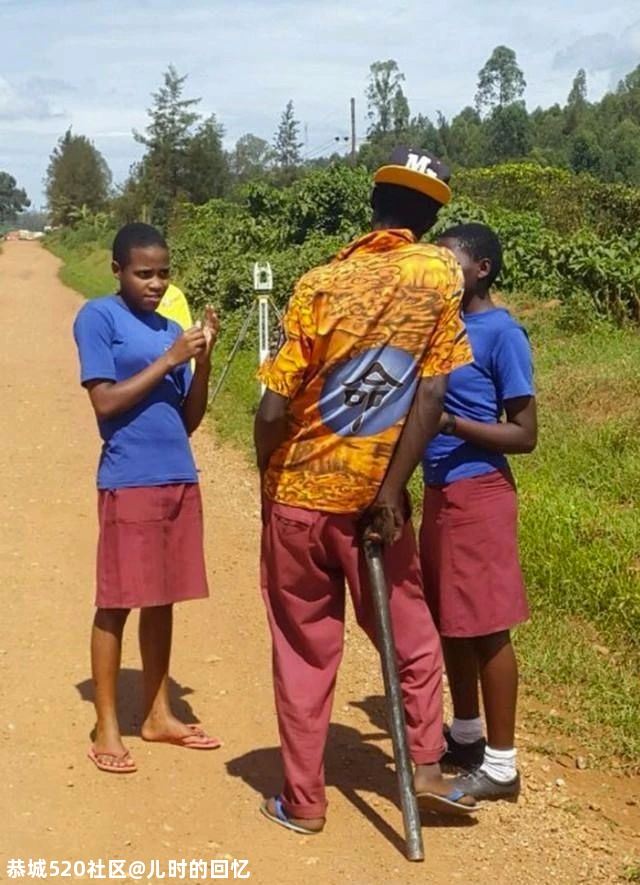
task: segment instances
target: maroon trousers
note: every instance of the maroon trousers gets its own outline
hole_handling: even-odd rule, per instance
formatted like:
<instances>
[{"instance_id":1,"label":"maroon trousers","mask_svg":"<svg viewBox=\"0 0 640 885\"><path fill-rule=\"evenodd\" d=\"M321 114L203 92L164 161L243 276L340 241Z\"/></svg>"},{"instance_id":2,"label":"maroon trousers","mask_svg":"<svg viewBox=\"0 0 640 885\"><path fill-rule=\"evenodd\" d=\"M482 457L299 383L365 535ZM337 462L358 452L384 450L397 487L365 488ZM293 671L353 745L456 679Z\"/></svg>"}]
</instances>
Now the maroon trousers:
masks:
<instances>
[{"instance_id":1,"label":"maroon trousers","mask_svg":"<svg viewBox=\"0 0 640 885\"><path fill-rule=\"evenodd\" d=\"M324 756L337 672L343 649L346 578L358 623L375 644L376 640L375 615L363 558L358 545L354 517L307 510L267 501L265 505L261 555L261 583L272 637L274 686L285 782L283 792L285 812L300 819L325 816ZM442 655L438 636L424 599L416 541L411 523L407 521L402 538L385 552L385 565L390 595L390 608L412 760L417 764L436 763L443 753L442 690Z\"/></svg>"}]
</instances>

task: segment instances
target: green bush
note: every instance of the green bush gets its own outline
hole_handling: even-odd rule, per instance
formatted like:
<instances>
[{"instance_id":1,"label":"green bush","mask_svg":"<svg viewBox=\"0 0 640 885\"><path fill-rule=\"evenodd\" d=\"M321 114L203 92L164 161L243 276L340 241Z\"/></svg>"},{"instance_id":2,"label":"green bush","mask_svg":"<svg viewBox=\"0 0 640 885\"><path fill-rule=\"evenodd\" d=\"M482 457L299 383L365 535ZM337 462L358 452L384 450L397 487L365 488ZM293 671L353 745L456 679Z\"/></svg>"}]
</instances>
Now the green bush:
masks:
<instances>
[{"instance_id":1,"label":"green bush","mask_svg":"<svg viewBox=\"0 0 640 885\"><path fill-rule=\"evenodd\" d=\"M275 281L274 299L283 305L287 301L297 277L313 266L325 262L364 227L369 213L363 198L366 173L344 167L334 167L314 172L282 191L264 182L249 184L237 192L233 202L214 200L202 206L180 205L172 220L170 234L173 272L183 284L190 300L196 308L211 300L224 315L235 310L247 308L253 296L252 266L255 261L270 261Z\"/></svg>"},{"instance_id":2,"label":"green bush","mask_svg":"<svg viewBox=\"0 0 640 885\"><path fill-rule=\"evenodd\" d=\"M529 163L509 163L492 167L459 171L454 178L455 192L476 202L489 210L498 209L535 212L540 214L549 228L563 234L572 234L584 226L608 238L612 236L636 236L640 225L640 189L618 184L605 183L585 173L577 175L566 170Z\"/></svg>"},{"instance_id":3,"label":"green bush","mask_svg":"<svg viewBox=\"0 0 640 885\"><path fill-rule=\"evenodd\" d=\"M456 198L442 212L430 236L434 238L451 225L472 221L486 222L498 232L504 247L504 267L498 285L507 292L526 291L544 298L555 298L572 307L590 305L593 318L608 317L620 322L640 319L640 266L634 258L640 247L640 190L602 183L585 175L528 164L508 164L503 166L460 172L454 180ZM366 170L339 165L311 172L283 190L267 182L254 182L239 188L231 201L215 200L203 206L181 206L172 218L171 237L174 269L196 307L211 299L223 313L246 308L252 297L251 265L255 261L269 261L274 269L275 299L284 304L297 277L309 267L325 261L344 244L368 227L370 179Z\"/></svg>"}]
</instances>

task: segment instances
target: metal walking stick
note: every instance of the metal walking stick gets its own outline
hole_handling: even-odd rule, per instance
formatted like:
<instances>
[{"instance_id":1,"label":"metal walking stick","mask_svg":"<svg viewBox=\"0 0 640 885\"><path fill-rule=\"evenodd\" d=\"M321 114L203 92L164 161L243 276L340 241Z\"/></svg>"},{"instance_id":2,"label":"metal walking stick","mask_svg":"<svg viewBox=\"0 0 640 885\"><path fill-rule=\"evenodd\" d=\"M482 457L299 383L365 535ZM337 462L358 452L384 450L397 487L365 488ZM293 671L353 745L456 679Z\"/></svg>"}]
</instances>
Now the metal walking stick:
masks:
<instances>
[{"instance_id":1,"label":"metal walking stick","mask_svg":"<svg viewBox=\"0 0 640 885\"><path fill-rule=\"evenodd\" d=\"M383 562L382 545L376 541L364 540L363 547L374 603L380 657L389 716L394 758L396 766L405 833L406 855L409 861L424 861L424 851L419 813L413 786L413 772L407 741L405 717L397 666L396 654L389 607L388 592Z\"/></svg>"}]
</instances>

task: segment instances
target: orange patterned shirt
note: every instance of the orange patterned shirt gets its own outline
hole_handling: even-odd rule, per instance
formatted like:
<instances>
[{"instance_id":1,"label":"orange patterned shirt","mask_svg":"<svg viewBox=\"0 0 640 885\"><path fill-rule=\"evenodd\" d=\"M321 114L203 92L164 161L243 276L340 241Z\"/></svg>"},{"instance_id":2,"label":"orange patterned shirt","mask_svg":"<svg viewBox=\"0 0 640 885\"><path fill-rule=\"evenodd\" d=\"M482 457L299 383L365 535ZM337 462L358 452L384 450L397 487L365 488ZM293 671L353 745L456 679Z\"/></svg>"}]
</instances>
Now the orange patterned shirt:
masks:
<instances>
[{"instance_id":1,"label":"orange patterned shirt","mask_svg":"<svg viewBox=\"0 0 640 885\"><path fill-rule=\"evenodd\" d=\"M444 375L473 360L460 312L464 277L451 251L418 242L409 230L387 230L371 232L350 244L328 264L311 270L298 281L283 320L284 342L275 356L263 364L258 375L269 389L289 399L289 437L272 455L265 477L265 494L278 502L309 509L343 513L359 512L373 501L382 482L421 377Z\"/></svg>"}]
</instances>

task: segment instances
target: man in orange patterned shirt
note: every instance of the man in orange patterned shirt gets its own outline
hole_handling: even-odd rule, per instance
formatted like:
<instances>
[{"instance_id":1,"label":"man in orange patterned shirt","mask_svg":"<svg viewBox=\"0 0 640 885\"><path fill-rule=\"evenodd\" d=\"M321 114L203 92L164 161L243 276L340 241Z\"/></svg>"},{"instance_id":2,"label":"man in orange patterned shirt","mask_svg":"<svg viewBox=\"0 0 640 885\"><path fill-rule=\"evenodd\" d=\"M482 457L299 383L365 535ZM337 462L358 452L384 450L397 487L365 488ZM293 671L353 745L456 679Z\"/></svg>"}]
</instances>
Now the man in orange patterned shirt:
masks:
<instances>
[{"instance_id":1,"label":"man in orange patterned shirt","mask_svg":"<svg viewBox=\"0 0 640 885\"><path fill-rule=\"evenodd\" d=\"M309 271L297 284L284 318L284 341L274 358L263 365L259 374L267 389L255 420L255 442L263 492L261 583L272 636L274 681L285 781L282 794L263 803L262 812L271 820L297 832L316 833L324 827L326 807L323 760L337 670L342 653L346 579L359 624L376 643L374 609L359 544L363 525L385 541L385 568L390 589L390 605L410 750L416 766L414 784L422 808L465 815L473 810L476 801L451 787L442 776L438 762L443 752L442 709L442 659L438 637L424 600L416 544L407 506L406 485L429 440L437 433L448 373L473 360L459 312L464 279L452 252L419 241L450 197L447 169L432 155L398 147L387 165L376 171L372 195L373 231L351 243L328 264Z\"/></svg>"}]
</instances>

